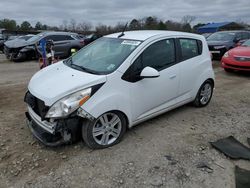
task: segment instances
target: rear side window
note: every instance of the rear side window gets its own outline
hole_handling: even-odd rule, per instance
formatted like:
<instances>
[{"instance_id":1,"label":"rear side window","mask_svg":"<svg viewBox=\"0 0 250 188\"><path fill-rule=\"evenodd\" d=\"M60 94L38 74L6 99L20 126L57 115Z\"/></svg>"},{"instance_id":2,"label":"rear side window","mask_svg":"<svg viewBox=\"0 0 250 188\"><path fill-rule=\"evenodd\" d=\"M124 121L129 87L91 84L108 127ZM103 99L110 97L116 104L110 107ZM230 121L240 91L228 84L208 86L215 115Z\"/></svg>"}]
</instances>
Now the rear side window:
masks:
<instances>
[{"instance_id":1,"label":"rear side window","mask_svg":"<svg viewBox=\"0 0 250 188\"><path fill-rule=\"evenodd\" d=\"M200 55L202 54L202 42L200 40L192 39L180 38L182 39L179 39L181 51L181 58L182 60L186 60Z\"/></svg>"},{"instance_id":2,"label":"rear side window","mask_svg":"<svg viewBox=\"0 0 250 188\"><path fill-rule=\"evenodd\" d=\"M51 36L47 36L46 39L46 40L61 41L69 40L73 40L73 38L71 36L67 35L49 35Z\"/></svg>"}]
</instances>

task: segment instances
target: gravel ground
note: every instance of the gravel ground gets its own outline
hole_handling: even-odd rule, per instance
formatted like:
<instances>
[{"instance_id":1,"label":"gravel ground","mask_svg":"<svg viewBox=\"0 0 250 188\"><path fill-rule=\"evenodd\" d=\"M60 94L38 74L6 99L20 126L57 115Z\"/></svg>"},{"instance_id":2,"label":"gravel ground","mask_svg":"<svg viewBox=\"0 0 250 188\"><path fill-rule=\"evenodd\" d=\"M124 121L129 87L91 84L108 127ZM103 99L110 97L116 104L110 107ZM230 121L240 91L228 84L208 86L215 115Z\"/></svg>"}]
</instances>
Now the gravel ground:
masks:
<instances>
[{"instance_id":1,"label":"gravel ground","mask_svg":"<svg viewBox=\"0 0 250 188\"><path fill-rule=\"evenodd\" d=\"M27 87L28 81L38 69L38 64L34 62L16 64L8 62L0 54L0 91L0 187L46 187L50 188L65 187L176 187L201 188L220 187L231 188L235 187L234 176L234 167L238 164L241 168L250 169L250 162L242 160L231 160L211 147L208 142L232 135L243 143L247 145L246 139L250 136L250 75L239 73L226 73L218 66L219 62L214 62L214 68L216 75L216 88L211 102L206 108L197 108L187 105L140 124L127 132L122 142L114 147L102 150L90 150L81 142L71 145L55 148L49 148L40 144L34 139L26 126L24 114L26 107L23 101L23 97ZM210 168L196 168L202 163L206 163Z\"/></svg>"}]
</instances>

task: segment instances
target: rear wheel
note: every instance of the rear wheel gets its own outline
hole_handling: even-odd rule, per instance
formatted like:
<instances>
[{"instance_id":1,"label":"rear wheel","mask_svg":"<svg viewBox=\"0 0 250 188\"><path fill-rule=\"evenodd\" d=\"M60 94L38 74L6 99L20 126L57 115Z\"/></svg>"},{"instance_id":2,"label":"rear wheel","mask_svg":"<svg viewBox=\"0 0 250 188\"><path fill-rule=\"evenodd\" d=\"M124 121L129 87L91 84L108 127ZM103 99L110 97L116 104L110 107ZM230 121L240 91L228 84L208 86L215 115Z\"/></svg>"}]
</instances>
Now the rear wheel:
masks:
<instances>
[{"instance_id":1,"label":"rear wheel","mask_svg":"<svg viewBox=\"0 0 250 188\"><path fill-rule=\"evenodd\" d=\"M87 145L89 147L93 149L100 149L109 147L114 145L120 142L126 130L126 120L123 114L122 114L118 112L108 112L103 114L94 121L87 120L83 123L82 128L82 135L83 139Z\"/></svg>"},{"instance_id":2,"label":"rear wheel","mask_svg":"<svg viewBox=\"0 0 250 188\"><path fill-rule=\"evenodd\" d=\"M204 82L200 88L193 103L195 105L193 106L199 107L203 107L209 104L210 101L212 97L213 92L213 88L214 86L212 82L213 81L208 80Z\"/></svg>"}]
</instances>

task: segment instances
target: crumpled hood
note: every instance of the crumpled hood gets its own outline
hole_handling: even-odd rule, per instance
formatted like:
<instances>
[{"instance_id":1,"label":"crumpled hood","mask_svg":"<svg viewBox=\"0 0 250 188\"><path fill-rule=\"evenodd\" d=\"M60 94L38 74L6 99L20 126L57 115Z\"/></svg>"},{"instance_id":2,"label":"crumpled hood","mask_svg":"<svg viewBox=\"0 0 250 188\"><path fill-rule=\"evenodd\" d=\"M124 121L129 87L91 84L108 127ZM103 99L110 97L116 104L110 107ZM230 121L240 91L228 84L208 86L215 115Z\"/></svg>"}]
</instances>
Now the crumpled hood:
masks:
<instances>
[{"instance_id":1,"label":"crumpled hood","mask_svg":"<svg viewBox=\"0 0 250 188\"><path fill-rule=\"evenodd\" d=\"M43 69L38 72L32 77L28 86L29 91L35 96L40 99L44 101L47 106L50 106L60 99L70 94L83 89L102 83L106 82L106 75L96 75L80 71L69 67L62 62L57 62L59 63L54 64Z\"/></svg>"},{"instance_id":2,"label":"crumpled hood","mask_svg":"<svg viewBox=\"0 0 250 188\"><path fill-rule=\"evenodd\" d=\"M22 39L12 39L14 40L6 41L4 44L9 48L17 48L24 47L30 45L34 45L34 43L28 42L26 40Z\"/></svg>"}]
</instances>

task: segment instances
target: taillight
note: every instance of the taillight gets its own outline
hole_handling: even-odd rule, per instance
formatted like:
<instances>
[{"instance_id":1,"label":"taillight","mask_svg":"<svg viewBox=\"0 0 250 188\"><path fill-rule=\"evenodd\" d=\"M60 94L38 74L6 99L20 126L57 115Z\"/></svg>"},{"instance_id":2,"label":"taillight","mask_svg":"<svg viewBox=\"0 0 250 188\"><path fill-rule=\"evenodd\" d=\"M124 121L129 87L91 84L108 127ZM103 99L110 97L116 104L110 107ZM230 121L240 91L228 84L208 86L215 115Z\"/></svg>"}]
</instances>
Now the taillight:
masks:
<instances>
[{"instance_id":1,"label":"taillight","mask_svg":"<svg viewBox=\"0 0 250 188\"><path fill-rule=\"evenodd\" d=\"M212 61L213 58L213 55L210 51L210 55Z\"/></svg>"},{"instance_id":2,"label":"taillight","mask_svg":"<svg viewBox=\"0 0 250 188\"><path fill-rule=\"evenodd\" d=\"M84 40L80 40L80 44L84 45L85 44Z\"/></svg>"}]
</instances>

